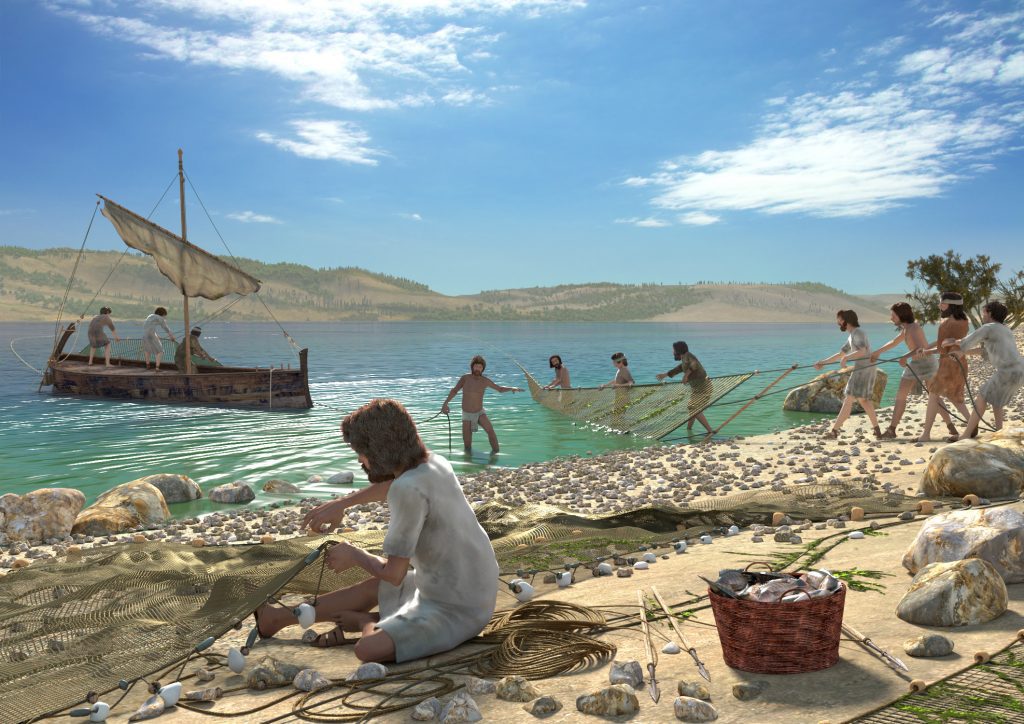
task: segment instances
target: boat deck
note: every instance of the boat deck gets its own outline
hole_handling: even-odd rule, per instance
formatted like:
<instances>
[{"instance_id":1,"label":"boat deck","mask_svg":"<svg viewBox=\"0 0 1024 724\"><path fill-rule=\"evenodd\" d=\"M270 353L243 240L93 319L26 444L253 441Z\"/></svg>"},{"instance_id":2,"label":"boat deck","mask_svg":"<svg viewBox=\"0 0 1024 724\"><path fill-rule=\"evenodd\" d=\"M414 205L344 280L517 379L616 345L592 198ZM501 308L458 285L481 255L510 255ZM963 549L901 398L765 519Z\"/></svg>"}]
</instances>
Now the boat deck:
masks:
<instances>
[{"instance_id":1,"label":"boat deck","mask_svg":"<svg viewBox=\"0 0 1024 724\"><path fill-rule=\"evenodd\" d=\"M124 376L176 376L182 374L175 366L167 367L165 366L158 370L154 368L149 369L139 366L124 366L113 364L107 367L101 362L90 365L87 363L71 361L65 361L57 364L60 369L67 372L98 374Z\"/></svg>"}]
</instances>

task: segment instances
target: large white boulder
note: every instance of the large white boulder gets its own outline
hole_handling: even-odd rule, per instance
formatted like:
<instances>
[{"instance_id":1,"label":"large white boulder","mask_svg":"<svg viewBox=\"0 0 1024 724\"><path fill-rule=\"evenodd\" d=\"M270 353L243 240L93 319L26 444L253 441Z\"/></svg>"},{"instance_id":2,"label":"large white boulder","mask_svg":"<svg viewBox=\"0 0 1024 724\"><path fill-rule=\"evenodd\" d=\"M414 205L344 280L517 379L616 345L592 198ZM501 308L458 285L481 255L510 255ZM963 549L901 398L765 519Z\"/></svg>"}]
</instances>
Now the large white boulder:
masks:
<instances>
[{"instance_id":1,"label":"large white boulder","mask_svg":"<svg viewBox=\"0 0 1024 724\"><path fill-rule=\"evenodd\" d=\"M838 413L844 397L844 391L849 375L852 371L851 367L838 374L834 371L821 374L806 384L789 391L783 403L783 410L790 411L824 413ZM880 369L876 369L872 399L875 406L879 407L888 379L886 373ZM853 413L860 413L864 411L859 403L854 402Z\"/></svg>"},{"instance_id":2,"label":"large white boulder","mask_svg":"<svg viewBox=\"0 0 1024 724\"><path fill-rule=\"evenodd\" d=\"M972 493L987 499L1010 499L1018 497L1024 490L1024 427L1015 427L992 433L981 434L978 438L962 440L939 449L934 453L922 478L920 490L929 496L951 496L960 497Z\"/></svg>"},{"instance_id":3,"label":"large white boulder","mask_svg":"<svg viewBox=\"0 0 1024 724\"><path fill-rule=\"evenodd\" d=\"M996 618L1006 611L1008 604L1008 593L1004 582L990 563L981 559L973 558L949 563L932 563L922 569L915 577L909 589L897 606L896 613L899 618L910 623L925 626L965 626L984 623Z\"/></svg>"},{"instance_id":4,"label":"large white boulder","mask_svg":"<svg viewBox=\"0 0 1024 724\"><path fill-rule=\"evenodd\" d=\"M97 536L124 532L137 527L147 528L156 526L169 518L170 513L162 494L154 485L140 480L136 480L118 486L102 494L92 505L81 512L76 519L71 532Z\"/></svg>"},{"instance_id":5,"label":"large white boulder","mask_svg":"<svg viewBox=\"0 0 1024 724\"><path fill-rule=\"evenodd\" d=\"M913 574L926 566L936 562L948 562L970 558L980 558L989 562L1006 583L1024 582L1024 515L1012 508L1000 507L951 511L928 519L904 555L902 563Z\"/></svg>"},{"instance_id":6,"label":"large white boulder","mask_svg":"<svg viewBox=\"0 0 1024 724\"><path fill-rule=\"evenodd\" d=\"M31 543L39 543L53 538L62 539L70 533L76 517L84 505L85 497L81 491L65 488L43 488L21 495L10 493L0 496L0 532L12 541L25 541Z\"/></svg>"}]
</instances>

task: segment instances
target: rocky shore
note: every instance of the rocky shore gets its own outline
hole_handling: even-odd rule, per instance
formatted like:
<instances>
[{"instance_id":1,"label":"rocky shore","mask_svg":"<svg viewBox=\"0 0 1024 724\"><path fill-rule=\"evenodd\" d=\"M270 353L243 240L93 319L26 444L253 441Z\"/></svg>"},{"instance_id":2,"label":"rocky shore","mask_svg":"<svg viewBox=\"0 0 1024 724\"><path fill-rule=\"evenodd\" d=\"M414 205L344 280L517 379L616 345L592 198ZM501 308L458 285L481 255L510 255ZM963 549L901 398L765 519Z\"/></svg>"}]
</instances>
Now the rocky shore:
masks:
<instances>
[{"instance_id":1,"label":"rocky shore","mask_svg":"<svg viewBox=\"0 0 1024 724\"><path fill-rule=\"evenodd\" d=\"M1006 434L985 447L973 441L916 443L924 413L924 397L912 397L896 440L875 440L863 415L852 417L837 441L822 438L831 423L828 419L768 435L686 445L654 446L587 457L561 458L511 469L496 468L462 478L465 493L472 502L496 501L510 507L531 503L547 503L586 515L616 513L654 504L691 505L704 499L764 488L780 490L788 486L835 481L856 482L875 489L925 495L957 495L956 488L940 476L958 473L948 458L969 460L968 473L976 475L987 456L1019 458L1024 441L1018 429L1024 419L1024 393L1018 393L1006 410ZM184 475L161 473L126 483L107 492L83 511L84 496L76 490L58 489L0 496L0 545L7 549L0 559L0 571L4 572L46 559L125 541L164 541L209 546L264 542L306 534L299 528L304 512L323 500L297 497L298 487L291 481L271 478L261 489L283 499L259 510L239 506L256 495L247 483L231 483L209 491L210 498L224 503L224 509L198 517L174 519L169 506L202 496L199 486ZM383 530L389 519L386 505L371 504L348 509L338 531ZM992 371L985 362L972 360L970 386L976 391ZM345 471L326 480L336 484L351 484L354 475ZM1020 482L1002 467L993 475L1019 488ZM883 427L889 422L890 410L880 410L878 419ZM324 482L323 475L312 473L308 482ZM1024 334L1018 333L1018 343L1024 350Z\"/></svg>"}]
</instances>

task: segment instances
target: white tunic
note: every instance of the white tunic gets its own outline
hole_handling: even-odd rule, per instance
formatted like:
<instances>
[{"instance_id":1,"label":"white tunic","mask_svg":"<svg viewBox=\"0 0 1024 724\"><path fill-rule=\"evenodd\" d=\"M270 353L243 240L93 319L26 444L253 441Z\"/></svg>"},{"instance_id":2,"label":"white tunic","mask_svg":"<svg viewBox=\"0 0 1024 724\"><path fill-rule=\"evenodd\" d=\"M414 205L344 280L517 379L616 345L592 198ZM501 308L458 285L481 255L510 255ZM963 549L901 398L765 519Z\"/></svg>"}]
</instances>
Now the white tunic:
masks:
<instances>
[{"instance_id":1,"label":"white tunic","mask_svg":"<svg viewBox=\"0 0 1024 724\"><path fill-rule=\"evenodd\" d=\"M412 660L450 650L479 633L491 619L496 603L499 570L490 541L478 522L450 464L444 457L432 452L427 461L398 477L391 485L387 499L391 519L383 544L383 555L410 558L415 571L410 570L398 587L381 580L379 587L380 629L386 631L395 643L397 662Z\"/></svg>"},{"instance_id":2,"label":"white tunic","mask_svg":"<svg viewBox=\"0 0 1024 724\"><path fill-rule=\"evenodd\" d=\"M162 344L158 335L158 330L162 328L166 334L170 337L172 333L163 316L154 313L149 315L144 322L142 345L143 351L152 354L158 354L163 351Z\"/></svg>"},{"instance_id":3,"label":"white tunic","mask_svg":"<svg viewBox=\"0 0 1024 724\"><path fill-rule=\"evenodd\" d=\"M963 339L961 348L965 351L978 346L982 347L986 357L996 370L995 374L987 381L980 391L980 395L990 404L996 407L1005 407L1024 383L1024 359L1017 348L1013 332L1002 323L992 322L983 325Z\"/></svg>"}]
</instances>

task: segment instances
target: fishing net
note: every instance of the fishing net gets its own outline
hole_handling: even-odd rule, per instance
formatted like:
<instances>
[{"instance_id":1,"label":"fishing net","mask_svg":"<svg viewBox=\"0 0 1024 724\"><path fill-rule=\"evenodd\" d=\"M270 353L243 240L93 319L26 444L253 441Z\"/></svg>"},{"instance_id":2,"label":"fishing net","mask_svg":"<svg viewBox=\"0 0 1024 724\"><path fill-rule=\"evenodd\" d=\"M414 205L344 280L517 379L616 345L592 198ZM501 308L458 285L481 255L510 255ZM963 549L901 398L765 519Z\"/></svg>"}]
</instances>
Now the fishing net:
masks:
<instances>
[{"instance_id":1,"label":"fishing net","mask_svg":"<svg viewBox=\"0 0 1024 724\"><path fill-rule=\"evenodd\" d=\"M576 420L621 432L659 440L703 411L732 390L750 378L755 373L709 378L703 382L692 385L675 382L654 384L634 385L629 387L544 389L528 371L520 366L526 377L533 399L545 407Z\"/></svg>"},{"instance_id":2,"label":"fishing net","mask_svg":"<svg viewBox=\"0 0 1024 724\"><path fill-rule=\"evenodd\" d=\"M143 361L145 359L142 349L142 340L138 338L122 338L118 341L111 341L111 360ZM177 352L178 344L167 339L160 339L164 363L173 363ZM192 355L193 366L216 367L221 365L202 358ZM78 354L88 356L91 348L87 345ZM97 352L95 356L102 358L104 353L102 350Z\"/></svg>"},{"instance_id":3,"label":"fishing net","mask_svg":"<svg viewBox=\"0 0 1024 724\"><path fill-rule=\"evenodd\" d=\"M184 659L205 637L222 635L276 592L309 594L355 584L367 576L360 568L339 574L321 565L322 557L305 568L302 560L313 549L332 537L311 537L250 546L193 547L163 543L128 543L88 550L63 562L42 562L5 576L0 587L0 722L23 721L58 712L82 702L89 690L103 693L114 689L119 681L149 677ZM639 548L722 526L766 521L774 510L784 510L794 517L820 520L838 516L857 504L870 513L896 513L914 508L916 499L855 486L810 485L784 491L760 490L694 503L689 508L659 507L592 517L549 505L502 506L492 502L478 508L478 518L492 540L502 572L560 570L567 564L591 562L598 556L635 551ZM380 550L384 531L346 533L343 538L371 550Z\"/></svg>"},{"instance_id":4,"label":"fishing net","mask_svg":"<svg viewBox=\"0 0 1024 724\"><path fill-rule=\"evenodd\" d=\"M923 722L989 722L1003 724L1024 723L1024 641L1011 646L991 658L989 662L975 665L951 677L935 683L922 692L908 695L868 715L853 720L867 724L919 724Z\"/></svg>"}]
</instances>

